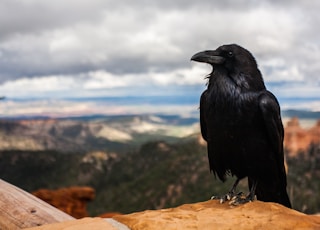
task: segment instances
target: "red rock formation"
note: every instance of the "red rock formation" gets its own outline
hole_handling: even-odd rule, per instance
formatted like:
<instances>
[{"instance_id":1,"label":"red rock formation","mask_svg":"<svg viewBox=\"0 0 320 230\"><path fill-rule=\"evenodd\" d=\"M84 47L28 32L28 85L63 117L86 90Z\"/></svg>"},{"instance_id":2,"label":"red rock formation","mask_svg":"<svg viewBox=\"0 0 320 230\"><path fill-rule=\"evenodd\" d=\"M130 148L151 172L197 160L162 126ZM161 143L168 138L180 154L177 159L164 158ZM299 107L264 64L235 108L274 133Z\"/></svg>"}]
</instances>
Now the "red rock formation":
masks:
<instances>
[{"instance_id":1,"label":"red rock formation","mask_svg":"<svg viewBox=\"0 0 320 230\"><path fill-rule=\"evenodd\" d=\"M289 156L294 156L301 151L305 152L309 147L311 143L316 144L320 143L320 119L315 126L309 129L304 129L300 126L298 118L295 117L290 120L285 128L284 145L287 150L288 150L289 154Z\"/></svg>"},{"instance_id":2,"label":"red rock formation","mask_svg":"<svg viewBox=\"0 0 320 230\"><path fill-rule=\"evenodd\" d=\"M80 218L88 216L86 206L87 202L93 200L95 196L95 190L90 187L71 187L67 188L64 188L56 190L41 189L34 192L32 194L55 207L76 218Z\"/></svg>"},{"instance_id":3,"label":"red rock formation","mask_svg":"<svg viewBox=\"0 0 320 230\"><path fill-rule=\"evenodd\" d=\"M311 137L311 141L314 143L320 143L320 120L318 120L315 126L310 129L309 128L309 133Z\"/></svg>"}]
</instances>

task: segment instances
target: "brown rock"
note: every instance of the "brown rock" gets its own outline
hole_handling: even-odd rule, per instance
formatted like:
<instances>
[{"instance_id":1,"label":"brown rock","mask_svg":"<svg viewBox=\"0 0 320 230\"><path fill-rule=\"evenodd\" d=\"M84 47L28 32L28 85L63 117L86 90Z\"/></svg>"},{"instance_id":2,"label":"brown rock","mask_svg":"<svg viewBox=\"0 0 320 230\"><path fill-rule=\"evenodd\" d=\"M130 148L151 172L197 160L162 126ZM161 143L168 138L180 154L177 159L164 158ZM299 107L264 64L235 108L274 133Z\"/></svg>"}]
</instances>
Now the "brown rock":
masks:
<instances>
[{"instance_id":1,"label":"brown rock","mask_svg":"<svg viewBox=\"0 0 320 230\"><path fill-rule=\"evenodd\" d=\"M235 207L228 204L221 204L217 201L213 200L194 204L190 204L184 205L174 208L159 210L152 210L125 215L115 216L114 219L126 225L132 230L153 229L151 230L164 229L168 230L173 229L185 229L183 230L194 229L208 230L217 229L235 229L239 230L243 229L247 230L254 229L272 230L289 229L320 229L320 216L315 216L307 215L274 203L268 203L257 201Z\"/></svg>"},{"instance_id":2,"label":"brown rock","mask_svg":"<svg viewBox=\"0 0 320 230\"><path fill-rule=\"evenodd\" d=\"M294 156L298 153L307 151L311 143L315 144L320 143L320 120L317 122L315 126L309 129L305 129L301 127L299 123L299 118L295 117L288 121L286 128L285 126L284 145L289 152L289 156Z\"/></svg>"},{"instance_id":3,"label":"brown rock","mask_svg":"<svg viewBox=\"0 0 320 230\"><path fill-rule=\"evenodd\" d=\"M56 190L41 189L34 192L32 194L44 201L76 218L80 218L88 216L87 210L86 208L87 202L93 200L95 196L95 190L90 187L70 187L68 188L64 188Z\"/></svg>"}]
</instances>

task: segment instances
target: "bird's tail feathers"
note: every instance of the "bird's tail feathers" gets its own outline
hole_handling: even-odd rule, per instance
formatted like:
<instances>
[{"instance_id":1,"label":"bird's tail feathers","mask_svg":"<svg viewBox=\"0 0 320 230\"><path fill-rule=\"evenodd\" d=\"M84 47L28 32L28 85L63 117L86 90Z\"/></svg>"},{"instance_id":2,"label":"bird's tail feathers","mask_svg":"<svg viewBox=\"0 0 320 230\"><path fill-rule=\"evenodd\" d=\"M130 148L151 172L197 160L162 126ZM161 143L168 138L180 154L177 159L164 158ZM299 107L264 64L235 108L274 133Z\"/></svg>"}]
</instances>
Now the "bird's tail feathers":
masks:
<instances>
[{"instance_id":1,"label":"bird's tail feathers","mask_svg":"<svg viewBox=\"0 0 320 230\"><path fill-rule=\"evenodd\" d=\"M260 183L258 183L257 186L255 193L255 194L257 197L257 199L262 201L269 202L275 202L283 205L289 208L292 208L290 200L285 187L279 189L279 186L266 186Z\"/></svg>"}]
</instances>

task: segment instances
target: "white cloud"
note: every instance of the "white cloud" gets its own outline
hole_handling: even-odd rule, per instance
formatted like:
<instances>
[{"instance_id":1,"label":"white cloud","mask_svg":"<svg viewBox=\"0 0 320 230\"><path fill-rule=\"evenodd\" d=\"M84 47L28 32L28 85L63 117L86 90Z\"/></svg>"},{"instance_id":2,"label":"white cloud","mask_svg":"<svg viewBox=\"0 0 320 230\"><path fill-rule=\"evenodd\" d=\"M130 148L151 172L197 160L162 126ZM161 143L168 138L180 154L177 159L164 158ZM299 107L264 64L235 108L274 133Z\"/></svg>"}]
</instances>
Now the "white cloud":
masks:
<instances>
[{"instance_id":1,"label":"white cloud","mask_svg":"<svg viewBox=\"0 0 320 230\"><path fill-rule=\"evenodd\" d=\"M87 73L82 73L75 75L57 75L27 78L27 77L14 80L8 81L0 85L0 90L1 94L12 98L29 97L31 96L36 98L49 96L50 97L76 97L81 95L83 97L88 96L92 96L94 92L99 91L101 95L97 94L96 96L112 96L117 89L127 90L130 93L141 95L144 92L135 92L134 88L149 88L153 86L158 86L163 87L179 85L181 86L194 85L204 85L206 81L204 78L211 70L211 66L201 65L192 65L190 68L178 69L174 71L166 72L130 73L132 74L115 74L107 72L103 70L92 71Z\"/></svg>"},{"instance_id":2,"label":"white cloud","mask_svg":"<svg viewBox=\"0 0 320 230\"><path fill-rule=\"evenodd\" d=\"M45 99L26 101L17 101L9 99L1 102L0 105L1 116L39 116L62 117L97 114L106 115L133 114L153 113L172 114L172 112L185 116L191 116L197 112L197 105L162 105L146 103L138 104L130 104L128 103L119 105L112 103L102 103L95 101L87 102L89 101L56 100L51 100Z\"/></svg>"},{"instance_id":3,"label":"white cloud","mask_svg":"<svg viewBox=\"0 0 320 230\"><path fill-rule=\"evenodd\" d=\"M145 8L139 8L139 3L117 3L115 8L109 8L108 3L104 4L100 1L95 1L90 5L82 3L73 6L73 2L68 2L65 7L59 0L55 3L45 3L33 0L32 4L18 7L18 3L13 4L21 10L26 7L31 15L32 7L40 5L48 15L44 15L44 21L54 23L51 17L57 18L55 25L47 28L43 28L42 21L36 16L39 22L24 15L26 22L31 19L33 25L41 24L35 32L30 25L30 30L16 33L16 31L0 43L0 50L6 59L5 69L8 75L30 76L39 75L51 75L59 73L76 73L101 69L114 73L147 72L155 70L173 71L177 68L186 67L191 54L201 49L213 49L224 43L237 42L247 47L256 55L264 57L289 57L288 52L295 43L301 32L301 27L305 28L301 19L301 12L291 8L285 9L268 5L259 5L255 8L249 7L245 11L239 4L234 8L227 7L203 2L193 5L188 2L184 3L189 7L181 8L174 4L165 3L161 4L147 4ZM74 7L73 16L68 16L66 8ZM53 12L58 14L61 10L61 14L54 16ZM68 19L62 24L64 18ZM94 19L89 18L91 14ZM166 4L170 7L166 8Z\"/></svg>"},{"instance_id":4,"label":"white cloud","mask_svg":"<svg viewBox=\"0 0 320 230\"><path fill-rule=\"evenodd\" d=\"M36 115L49 116L53 116L62 117L68 115L93 114L97 111L98 107L92 103L84 102L79 103L69 101L57 100L44 100L26 101L28 102L23 101L19 101L5 100L0 104L1 114L3 116L31 116Z\"/></svg>"},{"instance_id":5,"label":"white cloud","mask_svg":"<svg viewBox=\"0 0 320 230\"><path fill-rule=\"evenodd\" d=\"M320 93L320 85L318 84L306 83L301 81L301 82L282 84L280 86L276 87L272 87L277 96L284 98L303 98L320 98L319 91Z\"/></svg>"},{"instance_id":6,"label":"white cloud","mask_svg":"<svg viewBox=\"0 0 320 230\"><path fill-rule=\"evenodd\" d=\"M55 91L67 91L73 88L77 84L74 78L63 76L46 76L48 77L23 78L12 81L8 81L0 86L0 92L13 97L26 96L30 95L37 96L37 93L49 93Z\"/></svg>"},{"instance_id":7,"label":"white cloud","mask_svg":"<svg viewBox=\"0 0 320 230\"><path fill-rule=\"evenodd\" d=\"M300 96L316 96L318 88L310 89L309 85L319 85L320 59L320 34L316 29L320 21L320 4L316 2L286 1L279 2L270 0L260 1L210 1L206 0L194 1L189 0L183 1L152 1L138 0L134 2L128 1L113 1L93 0L89 2L72 0L67 2L62 0L50 1L33 0L29 1L13 0L0 5L0 25L2 32L0 36L0 93L9 97L75 97L113 95L158 94L164 93L166 88L197 86L206 84L204 78L211 70L209 66L190 64L190 57L196 52L206 49L214 49L223 44L236 42L250 50L256 58L266 82L300 82L292 90L284 89L282 94L288 97L298 91Z\"/></svg>"},{"instance_id":8,"label":"white cloud","mask_svg":"<svg viewBox=\"0 0 320 230\"><path fill-rule=\"evenodd\" d=\"M264 78L266 82L281 82L285 81L292 82L298 81L303 82L301 81L305 80L305 76L302 71L300 66L294 65L290 66L286 60L281 58L275 58L273 59L269 59L265 61L260 63L260 70L262 71Z\"/></svg>"},{"instance_id":9,"label":"white cloud","mask_svg":"<svg viewBox=\"0 0 320 230\"><path fill-rule=\"evenodd\" d=\"M100 70L102 71L89 72L88 77L84 82L83 85L83 89L86 90L105 89L121 87L128 87L133 80L132 77L128 76L119 76Z\"/></svg>"}]
</instances>

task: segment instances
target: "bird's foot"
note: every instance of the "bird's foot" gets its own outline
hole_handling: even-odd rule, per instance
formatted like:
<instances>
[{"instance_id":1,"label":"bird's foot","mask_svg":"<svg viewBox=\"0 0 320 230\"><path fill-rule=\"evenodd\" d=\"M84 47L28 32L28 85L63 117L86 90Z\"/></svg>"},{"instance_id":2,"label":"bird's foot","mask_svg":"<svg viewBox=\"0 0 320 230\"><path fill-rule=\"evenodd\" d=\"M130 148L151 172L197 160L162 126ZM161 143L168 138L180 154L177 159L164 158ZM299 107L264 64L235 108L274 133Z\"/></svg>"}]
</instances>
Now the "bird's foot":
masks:
<instances>
[{"instance_id":1,"label":"bird's foot","mask_svg":"<svg viewBox=\"0 0 320 230\"><path fill-rule=\"evenodd\" d=\"M243 194L239 196L234 196L229 203L230 205L234 205L235 206L243 204L254 201L255 199L256 201L256 196L253 196L249 194L250 195L244 196Z\"/></svg>"},{"instance_id":2,"label":"bird's foot","mask_svg":"<svg viewBox=\"0 0 320 230\"><path fill-rule=\"evenodd\" d=\"M212 195L211 200L219 200L221 204L227 201L233 202L232 201L234 200L239 198L237 197L242 197L243 195L243 193L242 192L236 193L231 191L226 194L222 196L213 196Z\"/></svg>"}]
</instances>

